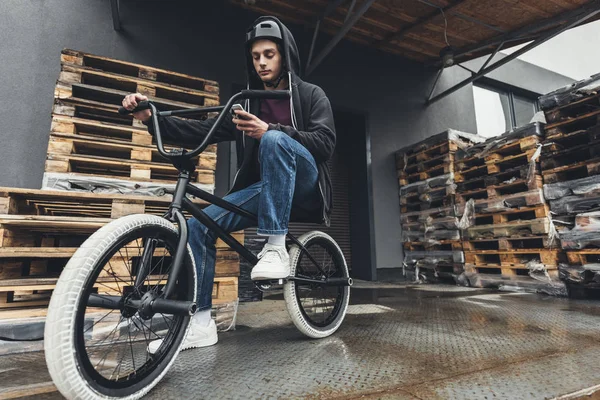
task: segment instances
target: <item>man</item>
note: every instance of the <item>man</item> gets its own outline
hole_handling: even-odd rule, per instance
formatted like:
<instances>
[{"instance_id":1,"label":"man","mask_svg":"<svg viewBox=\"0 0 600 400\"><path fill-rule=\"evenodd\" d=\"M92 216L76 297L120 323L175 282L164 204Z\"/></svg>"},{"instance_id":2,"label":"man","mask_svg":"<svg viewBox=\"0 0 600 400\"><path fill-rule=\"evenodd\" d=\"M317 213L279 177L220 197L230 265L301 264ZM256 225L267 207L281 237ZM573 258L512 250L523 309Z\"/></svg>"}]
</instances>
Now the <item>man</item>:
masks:
<instances>
[{"instance_id":1,"label":"man","mask_svg":"<svg viewBox=\"0 0 600 400\"><path fill-rule=\"evenodd\" d=\"M297 221L324 223L328 225L332 199L329 172L326 162L333 154L336 139L333 115L329 101L322 89L299 79L300 62L296 43L289 29L274 17L261 17L256 20L247 32L245 49L249 89L291 90L291 98L287 100L260 100L246 101L245 110L237 110L234 118L225 120L213 138L213 143L236 140L238 170L231 191L224 199L258 216L258 234L269 238L259 255L259 261L250 274L253 280L280 279L290 275L289 257L284 243L290 217ZM216 236L193 217L188 221L189 239L197 269L198 285L198 310L192 319L192 324L182 349L214 345L217 341L216 326L210 315L216 251ZM195 121L169 117L161 120L161 133L172 142L198 146L216 120ZM205 209L205 213L228 232L241 230L255 225L252 221L213 205ZM130 110L147 97L136 93L124 97L123 106ZM134 113L134 117L143 121L153 134L149 109ZM149 352L154 353L162 343L159 339L149 345Z\"/></svg>"}]
</instances>

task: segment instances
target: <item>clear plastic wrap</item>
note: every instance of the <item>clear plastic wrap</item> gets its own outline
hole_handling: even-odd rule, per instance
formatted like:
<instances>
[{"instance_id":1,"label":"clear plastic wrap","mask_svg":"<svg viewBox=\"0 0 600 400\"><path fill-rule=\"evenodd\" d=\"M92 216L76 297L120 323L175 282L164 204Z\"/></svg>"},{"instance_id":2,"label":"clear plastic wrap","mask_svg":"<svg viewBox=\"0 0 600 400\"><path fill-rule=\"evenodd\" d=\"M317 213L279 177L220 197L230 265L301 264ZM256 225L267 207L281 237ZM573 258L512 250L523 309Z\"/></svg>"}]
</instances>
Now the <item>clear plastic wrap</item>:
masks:
<instances>
[{"instance_id":1,"label":"clear plastic wrap","mask_svg":"<svg viewBox=\"0 0 600 400\"><path fill-rule=\"evenodd\" d=\"M445 131L434 135L424 140L400 149L396 153L397 157L399 157L403 154L415 153L444 142L449 141L456 143L459 148L467 148L475 143L482 143L487 139L479 135L464 132L452 129L449 129Z\"/></svg>"},{"instance_id":2,"label":"clear plastic wrap","mask_svg":"<svg viewBox=\"0 0 600 400\"><path fill-rule=\"evenodd\" d=\"M454 174L452 173L439 176L420 181L405 185L400 188L400 196L405 196L412 193L425 193L431 190L439 189L440 188L446 186L454 185Z\"/></svg>"},{"instance_id":3,"label":"clear plastic wrap","mask_svg":"<svg viewBox=\"0 0 600 400\"><path fill-rule=\"evenodd\" d=\"M586 195L594 193L598 194L600 197L600 175L594 175L594 176L562 182L560 182L549 184L545 184L543 187L545 197L549 200L554 200L573 195Z\"/></svg>"},{"instance_id":4,"label":"clear plastic wrap","mask_svg":"<svg viewBox=\"0 0 600 400\"><path fill-rule=\"evenodd\" d=\"M416 221L426 222L430 218L435 218L455 216L456 215L454 207L440 207L438 208L434 208L422 211L418 211L402 213L400 218L402 224L409 223Z\"/></svg>"},{"instance_id":5,"label":"clear plastic wrap","mask_svg":"<svg viewBox=\"0 0 600 400\"><path fill-rule=\"evenodd\" d=\"M404 261L408 266L419 264L431 265L464 263L464 253L461 251L405 251L405 257Z\"/></svg>"},{"instance_id":6,"label":"clear plastic wrap","mask_svg":"<svg viewBox=\"0 0 600 400\"><path fill-rule=\"evenodd\" d=\"M466 231L466 236L470 239L475 239L497 237L525 236L532 235L537 236L548 235L551 221L547 218L538 218L538 219L519 221L514 221L506 223L475 226L470 227Z\"/></svg>"},{"instance_id":7,"label":"clear plastic wrap","mask_svg":"<svg viewBox=\"0 0 600 400\"><path fill-rule=\"evenodd\" d=\"M560 264L558 268L559 270L559 276L561 280L570 283L585 285L590 285L600 289L600 264L596 263L590 263L592 264L575 265Z\"/></svg>"},{"instance_id":8,"label":"clear plastic wrap","mask_svg":"<svg viewBox=\"0 0 600 400\"><path fill-rule=\"evenodd\" d=\"M596 210L600 210L600 192L595 194L590 194L582 196L568 196L555 200L551 200L549 204L552 211L558 215L575 215Z\"/></svg>"},{"instance_id":9,"label":"clear plastic wrap","mask_svg":"<svg viewBox=\"0 0 600 400\"><path fill-rule=\"evenodd\" d=\"M569 230L566 229L559 232L561 243L563 249L582 249L592 247L600 247L600 212L591 212L578 215L575 221L576 223L574 228Z\"/></svg>"},{"instance_id":10,"label":"clear plastic wrap","mask_svg":"<svg viewBox=\"0 0 600 400\"><path fill-rule=\"evenodd\" d=\"M159 184L151 182L141 182L127 181L115 178L108 178L96 176L83 175L75 173L55 173L45 172L43 178L42 189L47 190L57 190L112 194L146 195L147 196L163 196L175 190L175 184ZM214 189L214 185L210 185L195 183L191 183L194 185L213 194Z\"/></svg>"},{"instance_id":11,"label":"clear plastic wrap","mask_svg":"<svg viewBox=\"0 0 600 400\"><path fill-rule=\"evenodd\" d=\"M474 225L475 220L476 216L475 205L475 200L470 198L465 205L462 214L458 227L463 230L467 229Z\"/></svg>"},{"instance_id":12,"label":"clear plastic wrap","mask_svg":"<svg viewBox=\"0 0 600 400\"><path fill-rule=\"evenodd\" d=\"M457 161L473 157L483 158L498 149L528 136L543 136L543 125L538 122L534 122L504 133L504 134L489 139L483 143L477 144L457 151L455 156Z\"/></svg>"},{"instance_id":13,"label":"clear plastic wrap","mask_svg":"<svg viewBox=\"0 0 600 400\"><path fill-rule=\"evenodd\" d=\"M600 89L600 74L596 74L588 78L563 87L548 93L540 97L539 100L541 108L545 111L560 106L565 105L598 92Z\"/></svg>"},{"instance_id":14,"label":"clear plastic wrap","mask_svg":"<svg viewBox=\"0 0 600 400\"><path fill-rule=\"evenodd\" d=\"M491 213L522 207L533 206L546 203L545 201L542 189L536 189L527 192L523 192L509 195L505 195L499 198L485 199L475 200L474 207L476 213ZM466 208L466 203L456 205L456 215L459 216L463 215Z\"/></svg>"},{"instance_id":15,"label":"clear plastic wrap","mask_svg":"<svg viewBox=\"0 0 600 400\"><path fill-rule=\"evenodd\" d=\"M214 314L217 327L218 331L224 332L225 331L235 330L236 326L237 313L239 304L239 298L231 302L214 305L212 311Z\"/></svg>"},{"instance_id":16,"label":"clear plastic wrap","mask_svg":"<svg viewBox=\"0 0 600 400\"><path fill-rule=\"evenodd\" d=\"M433 240L439 241L440 240L460 240L460 232L457 230L437 230L428 232L416 231L408 231L402 230L402 242L425 242Z\"/></svg>"},{"instance_id":17,"label":"clear plastic wrap","mask_svg":"<svg viewBox=\"0 0 600 400\"><path fill-rule=\"evenodd\" d=\"M553 281L548 273L546 265L539 260L532 260L528 262L525 265L528 270L529 275L533 278L544 282L548 282Z\"/></svg>"},{"instance_id":18,"label":"clear plastic wrap","mask_svg":"<svg viewBox=\"0 0 600 400\"><path fill-rule=\"evenodd\" d=\"M537 170L538 170L537 165L538 161L540 157L543 145L539 143L528 165L527 179L526 180L528 188L536 188L536 178L538 177Z\"/></svg>"}]
</instances>

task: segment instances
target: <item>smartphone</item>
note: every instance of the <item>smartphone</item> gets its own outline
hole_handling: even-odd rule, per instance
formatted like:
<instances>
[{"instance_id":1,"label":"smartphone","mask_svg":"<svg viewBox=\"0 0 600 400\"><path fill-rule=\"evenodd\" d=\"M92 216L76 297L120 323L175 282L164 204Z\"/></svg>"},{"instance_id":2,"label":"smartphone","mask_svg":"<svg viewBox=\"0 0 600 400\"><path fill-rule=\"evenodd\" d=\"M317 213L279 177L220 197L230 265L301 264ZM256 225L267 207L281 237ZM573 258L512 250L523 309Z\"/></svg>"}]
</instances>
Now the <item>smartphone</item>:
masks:
<instances>
[{"instance_id":1,"label":"smartphone","mask_svg":"<svg viewBox=\"0 0 600 400\"><path fill-rule=\"evenodd\" d=\"M233 104L230 111L233 118L245 119L240 116L236 116L238 115L233 111L238 110L244 110L242 106L241 105L236 103L237 104Z\"/></svg>"}]
</instances>

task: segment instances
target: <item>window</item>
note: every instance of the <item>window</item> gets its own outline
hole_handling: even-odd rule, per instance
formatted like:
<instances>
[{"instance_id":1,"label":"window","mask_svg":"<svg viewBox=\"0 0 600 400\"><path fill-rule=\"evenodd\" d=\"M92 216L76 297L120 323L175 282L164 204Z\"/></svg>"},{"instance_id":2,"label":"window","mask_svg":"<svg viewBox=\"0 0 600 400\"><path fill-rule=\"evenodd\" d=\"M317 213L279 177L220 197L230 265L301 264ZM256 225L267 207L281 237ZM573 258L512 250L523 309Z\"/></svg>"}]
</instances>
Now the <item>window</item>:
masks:
<instances>
[{"instance_id":1,"label":"window","mask_svg":"<svg viewBox=\"0 0 600 400\"><path fill-rule=\"evenodd\" d=\"M478 134L485 137L491 137L499 135L512 129L529 123L538 109L537 101L534 96L529 97L515 93L511 90L504 90L491 87L489 86L473 85L473 93L475 106L475 110Z\"/></svg>"}]
</instances>

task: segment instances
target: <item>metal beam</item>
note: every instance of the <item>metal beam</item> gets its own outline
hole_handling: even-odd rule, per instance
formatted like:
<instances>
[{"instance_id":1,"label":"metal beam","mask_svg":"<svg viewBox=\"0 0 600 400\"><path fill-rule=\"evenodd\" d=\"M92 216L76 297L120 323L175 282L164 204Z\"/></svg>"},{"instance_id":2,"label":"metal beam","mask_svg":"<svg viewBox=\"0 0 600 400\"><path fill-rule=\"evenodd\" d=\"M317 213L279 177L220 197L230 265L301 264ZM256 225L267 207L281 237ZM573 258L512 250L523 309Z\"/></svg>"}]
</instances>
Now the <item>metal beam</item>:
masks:
<instances>
[{"instance_id":1,"label":"metal beam","mask_svg":"<svg viewBox=\"0 0 600 400\"><path fill-rule=\"evenodd\" d=\"M112 17L114 30L117 31L121 31L122 29L119 12L119 0L110 0Z\"/></svg>"},{"instance_id":2,"label":"metal beam","mask_svg":"<svg viewBox=\"0 0 600 400\"><path fill-rule=\"evenodd\" d=\"M371 44L378 47L382 46L393 40L398 40L403 36L409 31L415 28L426 24L430 22L437 17L441 15L439 9L420 18L406 26L402 28L396 32L391 33L384 38L377 42ZM458 0L456 3L450 4L440 9L444 12L449 12L463 3L468 0Z\"/></svg>"},{"instance_id":3,"label":"metal beam","mask_svg":"<svg viewBox=\"0 0 600 400\"><path fill-rule=\"evenodd\" d=\"M582 23L600 12L600 1L594 0L593 3L595 7L586 6L579 9L580 13L569 20L563 25L556 28L549 32L544 36L537 39L521 49L498 61L461 82L432 98L430 97L425 103L429 105L443 98L469 84L511 61L519 56L536 47L544 43L563 32L576 26Z\"/></svg>"},{"instance_id":4,"label":"metal beam","mask_svg":"<svg viewBox=\"0 0 600 400\"><path fill-rule=\"evenodd\" d=\"M512 41L531 38L531 33L539 31L556 25L564 21L567 21L576 16L582 13L582 10L587 9L593 9L598 7L598 1L594 0L592 2L585 6L544 20L494 37L456 50L454 57L455 59L463 56L486 48L492 46L496 46L502 43L508 43ZM432 64L437 67L441 65L440 60Z\"/></svg>"},{"instance_id":5,"label":"metal beam","mask_svg":"<svg viewBox=\"0 0 600 400\"><path fill-rule=\"evenodd\" d=\"M360 7L344 24L336 34L319 54L315 59L315 61L308 65L307 68L306 75L310 75L314 70L325 58L337 44L346 34L358 21L370 7L375 0L364 0Z\"/></svg>"},{"instance_id":6,"label":"metal beam","mask_svg":"<svg viewBox=\"0 0 600 400\"><path fill-rule=\"evenodd\" d=\"M322 23L325 18L330 14L338 7L347 0L331 0L327 5L322 13L315 19L314 23L315 27L312 40L306 65L307 69L312 60L314 50L321 23ZM353 3L354 6L354 0Z\"/></svg>"},{"instance_id":7,"label":"metal beam","mask_svg":"<svg viewBox=\"0 0 600 400\"><path fill-rule=\"evenodd\" d=\"M459 18L481 25L495 31L503 33L506 31L494 25L491 25L482 21L464 14L454 11L450 11L449 13ZM442 10L443 7L428 0L416 0L422 3Z\"/></svg>"}]
</instances>

